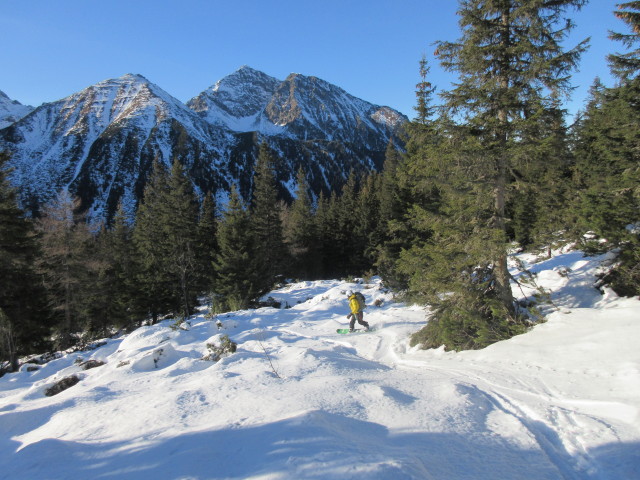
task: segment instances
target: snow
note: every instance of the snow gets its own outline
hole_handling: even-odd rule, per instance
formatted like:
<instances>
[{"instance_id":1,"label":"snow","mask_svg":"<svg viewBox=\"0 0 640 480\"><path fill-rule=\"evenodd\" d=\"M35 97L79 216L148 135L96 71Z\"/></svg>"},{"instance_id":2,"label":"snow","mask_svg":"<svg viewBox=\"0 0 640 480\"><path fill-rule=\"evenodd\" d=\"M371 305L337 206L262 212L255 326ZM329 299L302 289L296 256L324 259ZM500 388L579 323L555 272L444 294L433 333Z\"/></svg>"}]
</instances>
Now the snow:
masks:
<instances>
[{"instance_id":1,"label":"snow","mask_svg":"<svg viewBox=\"0 0 640 480\"><path fill-rule=\"evenodd\" d=\"M35 109L31 106L23 105L17 101L10 99L4 92L0 91L0 129L5 128L18 121L29 113Z\"/></svg>"},{"instance_id":2,"label":"snow","mask_svg":"<svg viewBox=\"0 0 640 480\"><path fill-rule=\"evenodd\" d=\"M0 478L249 479L585 479L610 480L637 479L640 468L640 348L640 300L618 297L607 289L603 296L593 287L596 272L608 257L584 257L577 251L558 251L552 259L538 261L531 256L521 256L540 286L551 290L553 306L547 306L547 320L525 334L478 351L457 353L408 347L408 336L425 324L426 309L395 302L378 280L355 284L337 280L294 283L269 294L284 306L219 314L222 330L201 311L186 329L172 328L173 320L140 328L91 351L66 354L30 372L26 366L0 380ZM361 290L367 299L366 319L377 328L374 332L341 336L334 331L347 323L346 289ZM225 334L238 344L237 351L216 363L203 360L209 343L216 343ZM77 374L81 382L51 398L43 392L62 378ZM103 366L84 371L77 359L106 361ZM514 294L530 296L533 290L514 286Z\"/></svg>"}]
</instances>

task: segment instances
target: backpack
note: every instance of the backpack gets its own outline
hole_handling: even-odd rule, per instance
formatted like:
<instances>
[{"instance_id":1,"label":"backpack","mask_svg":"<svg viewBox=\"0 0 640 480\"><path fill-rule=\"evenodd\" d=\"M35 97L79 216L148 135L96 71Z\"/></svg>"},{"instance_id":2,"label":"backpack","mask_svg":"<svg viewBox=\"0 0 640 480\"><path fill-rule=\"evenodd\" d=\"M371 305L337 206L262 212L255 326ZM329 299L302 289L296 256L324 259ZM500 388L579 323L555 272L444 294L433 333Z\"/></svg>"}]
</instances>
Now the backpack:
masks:
<instances>
[{"instance_id":1,"label":"backpack","mask_svg":"<svg viewBox=\"0 0 640 480\"><path fill-rule=\"evenodd\" d=\"M366 307L366 303L364 295L360 292L359 291L354 294L359 304L360 310L364 310Z\"/></svg>"}]
</instances>

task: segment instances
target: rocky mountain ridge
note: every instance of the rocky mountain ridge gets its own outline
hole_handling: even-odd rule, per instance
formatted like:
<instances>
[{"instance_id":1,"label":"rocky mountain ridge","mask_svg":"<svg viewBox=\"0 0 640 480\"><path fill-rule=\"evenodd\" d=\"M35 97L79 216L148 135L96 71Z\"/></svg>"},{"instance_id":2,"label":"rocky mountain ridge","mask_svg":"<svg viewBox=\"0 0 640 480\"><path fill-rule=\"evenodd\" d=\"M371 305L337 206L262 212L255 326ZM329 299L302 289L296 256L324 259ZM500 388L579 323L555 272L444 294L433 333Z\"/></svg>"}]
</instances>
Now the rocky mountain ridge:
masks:
<instances>
[{"instance_id":1,"label":"rocky mountain ridge","mask_svg":"<svg viewBox=\"0 0 640 480\"><path fill-rule=\"evenodd\" d=\"M382 168L386 146L391 138L400 146L398 135L406 117L390 108L373 105L315 77L293 74L281 81L249 67L243 67L184 104L142 76L130 74L104 81L58 101L44 104L0 130L0 148L11 152L12 181L18 186L23 207L34 213L64 188L79 196L92 217L109 219L120 201L130 202L133 208L140 199L154 159L159 158L168 166L175 158L184 164L198 193L213 192L224 198L233 183L247 199L250 195L252 173L259 143L266 141L280 158L276 170L283 198L291 198L298 169L303 168L314 193L340 188L350 171L363 172Z\"/></svg>"},{"instance_id":2,"label":"rocky mountain ridge","mask_svg":"<svg viewBox=\"0 0 640 480\"><path fill-rule=\"evenodd\" d=\"M0 129L4 128L14 123L22 118L32 111L34 108L30 106L24 105L15 100L11 100L3 91L0 91Z\"/></svg>"}]
</instances>

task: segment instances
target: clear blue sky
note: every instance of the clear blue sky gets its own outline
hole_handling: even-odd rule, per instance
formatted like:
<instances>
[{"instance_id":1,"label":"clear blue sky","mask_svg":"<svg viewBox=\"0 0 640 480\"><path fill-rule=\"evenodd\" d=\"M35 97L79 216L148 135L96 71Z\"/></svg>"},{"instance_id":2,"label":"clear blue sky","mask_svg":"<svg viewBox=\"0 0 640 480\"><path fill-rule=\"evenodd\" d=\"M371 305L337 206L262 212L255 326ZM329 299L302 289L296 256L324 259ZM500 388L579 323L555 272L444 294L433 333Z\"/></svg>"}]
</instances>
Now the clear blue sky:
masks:
<instances>
[{"instance_id":1,"label":"clear blue sky","mask_svg":"<svg viewBox=\"0 0 640 480\"><path fill-rule=\"evenodd\" d=\"M282 80L292 72L322 78L369 102L394 107L412 118L419 61L424 52L432 65L431 80L440 90L446 89L453 77L441 70L431 55L436 40L455 40L460 36L455 11L459 2L452 0L147 0L0 0L0 90L21 103L35 106L62 98L100 81L138 72L180 100L186 101L245 64ZM587 90L597 75L611 86L605 55L622 47L607 40L607 29L625 31L625 25L612 15L617 0L592 0L581 12L572 16L578 25L570 43L592 36L590 51L584 56L573 83L577 88L573 96L572 111L582 106Z\"/></svg>"}]
</instances>

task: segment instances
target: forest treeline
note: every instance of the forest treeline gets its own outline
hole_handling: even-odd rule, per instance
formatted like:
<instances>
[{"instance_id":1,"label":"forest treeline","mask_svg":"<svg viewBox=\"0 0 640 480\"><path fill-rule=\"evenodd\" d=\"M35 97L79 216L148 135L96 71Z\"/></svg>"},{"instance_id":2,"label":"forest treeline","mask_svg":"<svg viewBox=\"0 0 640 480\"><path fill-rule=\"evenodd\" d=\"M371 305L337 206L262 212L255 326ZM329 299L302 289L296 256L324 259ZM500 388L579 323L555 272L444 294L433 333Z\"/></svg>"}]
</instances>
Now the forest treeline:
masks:
<instances>
[{"instance_id":1,"label":"forest treeline","mask_svg":"<svg viewBox=\"0 0 640 480\"><path fill-rule=\"evenodd\" d=\"M631 33L610 33L626 50L607 57L617 84L607 87L596 78L587 103L570 126L563 105L571 89L570 72L578 66L586 41L566 50L562 44L573 25L564 15L587 2L580 0L545 2L529 0L491 1L467 0L459 2L461 36L456 42L438 42L435 55L442 65L459 76L453 88L440 93L437 106L426 57L420 63L415 119L406 126L406 146L388 145L383 172L348 176L342 190L314 197L306 184L304 171L299 171L295 200L289 205L279 199L273 167L278 155L263 143L257 155L250 198L244 199L233 188L225 205L217 205L211 195L198 198L180 162L167 166L157 160L135 215L121 206L110 225L89 225L81 214L82 206L65 191L35 219L26 217L8 180L8 153L3 153L0 177L0 346L4 370L17 368L19 356L54 348L61 349L168 315L188 317L203 296L219 311L251 307L276 284L286 279L311 279L379 274L387 285L411 300L431 305L430 322L411 339L427 348L443 345L450 349L480 348L526 330L531 323L526 306L514 301L507 261L514 248L533 250L575 240L587 254L613 250L617 259L604 281L622 295L640 295L640 82L639 78L640 2L623 2L614 13L629 29Z\"/></svg>"}]
</instances>

